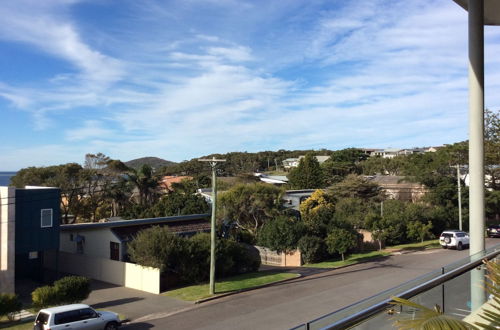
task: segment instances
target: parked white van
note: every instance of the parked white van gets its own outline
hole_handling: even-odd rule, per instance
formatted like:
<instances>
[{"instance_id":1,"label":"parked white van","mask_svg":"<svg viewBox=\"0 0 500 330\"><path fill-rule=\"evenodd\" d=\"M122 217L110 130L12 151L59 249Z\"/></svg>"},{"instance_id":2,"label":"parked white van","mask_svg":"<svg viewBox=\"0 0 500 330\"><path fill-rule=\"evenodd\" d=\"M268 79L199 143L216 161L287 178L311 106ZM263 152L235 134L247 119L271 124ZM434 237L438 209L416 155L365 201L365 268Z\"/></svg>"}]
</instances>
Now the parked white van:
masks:
<instances>
[{"instance_id":1,"label":"parked white van","mask_svg":"<svg viewBox=\"0 0 500 330\"><path fill-rule=\"evenodd\" d=\"M36 330L48 330L71 329L106 330L117 329L121 324L119 317L116 313L101 311L98 312L87 305L83 304L70 304L72 305L67 305L43 309L39 311L35 321L33 329Z\"/></svg>"}]
</instances>

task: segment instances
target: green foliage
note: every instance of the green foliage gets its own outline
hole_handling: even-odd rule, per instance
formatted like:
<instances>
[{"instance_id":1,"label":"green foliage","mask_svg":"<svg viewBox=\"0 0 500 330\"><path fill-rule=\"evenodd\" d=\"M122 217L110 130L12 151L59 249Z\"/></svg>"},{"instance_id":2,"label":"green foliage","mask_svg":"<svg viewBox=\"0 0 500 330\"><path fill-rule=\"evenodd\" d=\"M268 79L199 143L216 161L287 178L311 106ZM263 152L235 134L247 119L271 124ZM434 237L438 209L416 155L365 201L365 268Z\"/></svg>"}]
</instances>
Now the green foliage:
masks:
<instances>
[{"instance_id":1,"label":"green foliage","mask_svg":"<svg viewBox=\"0 0 500 330\"><path fill-rule=\"evenodd\" d=\"M348 175L343 181L338 183L331 187L331 193L334 197L338 199L345 198L361 198L365 200L369 200L372 199L377 200L382 198L382 192L380 187L377 183L370 182L361 176L353 175Z\"/></svg>"},{"instance_id":2,"label":"green foliage","mask_svg":"<svg viewBox=\"0 0 500 330\"><path fill-rule=\"evenodd\" d=\"M59 304L59 295L57 289L53 286L43 286L36 289L31 293L32 297L33 305L38 308L42 308Z\"/></svg>"},{"instance_id":3,"label":"green foliage","mask_svg":"<svg viewBox=\"0 0 500 330\"><path fill-rule=\"evenodd\" d=\"M327 247L327 251L331 254L337 253L342 255L342 260L344 260L344 254L350 249L357 245L358 237L356 233L352 231L341 228L333 228L330 232L326 238L325 241Z\"/></svg>"},{"instance_id":4,"label":"green foliage","mask_svg":"<svg viewBox=\"0 0 500 330\"><path fill-rule=\"evenodd\" d=\"M396 297L391 298L396 302L393 304L409 307L417 311L416 313L404 318L402 317L397 318L394 324L398 329L403 330L421 329L424 330L440 330L438 329L447 330L464 330L477 329L476 327L466 322L448 315L443 314L438 305L433 309L424 306L413 302L412 301Z\"/></svg>"},{"instance_id":5,"label":"green foliage","mask_svg":"<svg viewBox=\"0 0 500 330\"><path fill-rule=\"evenodd\" d=\"M281 199L282 193L281 189L271 185L258 183L259 184L244 184L236 185L228 191L219 195L218 211L220 212L219 219L223 218L235 223L242 229L247 231L256 237L261 226L267 221L278 215L283 208Z\"/></svg>"},{"instance_id":6,"label":"green foliage","mask_svg":"<svg viewBox=\"0 0 500 330\"><path fill-rule=\"evenodd\" d=\"M57 293L59 303L66 304L81 302L87 298L91 292L90 287L90 281L88 278L80 276L68 276L60 279L54 282L54 287Z\"/></svg>"},{"instance_id":7,"label":"green foliage","mask_svg":"<svg viewBox=\"0 0 500 330\"><path fill-rule=\"evenodd\" d=\"M188 239L180 237L168 231L168 227L153 227L142 231L138 235L129 245L129 251L131 260L141 265L158 268L163 272L175 272L183 283L194 283L203 281L209 278L210 254L210 235L206 233L199 233ZM260 258L252 253L244 246L232 240L222 239L216 239L216 276L227 276L257 270L260 265Z\"/></svg>"},{"instance_id":8,"label":"green foliage","mask_svg":"<svg viewBox=\"0 0 500 330\"><path fill-rule=\"evenodd\" d=\"M307 153L305 157L300 160L298 167L292 169L288 176L290 186L294 189L315 189L324 187L324 180L322 171L319 163L312 153Z\"/></svg>"},{"instance_id":9,"label":"green foliage","mask_svg":"<svg viewBox=\"0 0 500 330\"><path fill-rule=\"evenodd\" d=\"M334 151L331 155L329 159L322 164L322 169L324 174L325 182L329 185L342 181L347 175L352 174L361 174L360 162L366 160L368 156L362 150L354 148L348 148L342 150Z\"/></svg>"},{"instance_id":10,"label":"green foliage","mask_svg":"<svg viewBox=\"0 0 500 330\"><path fill-rule=\"evenodd\" d=\"M155 204L152 207L140 213L140 217L159 217L179 215L200 214L204 214L210 212L210 206L204 198L198 195L192 194L185 194L175 191L173 191L164 196Z\"/></svg>"},{"instance_id":11,"label":"green foliage","mask_svg":"<svg viewBox=\"0 0 500 330\"><path fill-rule=\"evenodd\" d=\"M432 236L431 230L433 226L431 222L426 223L428 224L421 223L423 222L416 220L418 221L410 221L407 225L407 234L408 238L416 240L420 240L420 242L422 242L427 238L431 238Z\"/></svg>"},{"instance_id":12,"label":"green foliage","mask_svg":"<svg viewBox=\"0 0 500 330\"><path fill-rule=\"evenodd\" d=\"M62 278L55 282L53 286L45 286L35 289L32 293L33 306L40 308L58 305L81 302L87 298L91 292L90 287L90 281L88 278L79 276L68 276Z\"/></svg>"},{"instance_id":13,"label":"green foliage","mask_svg":"<svg viewBox=\"0 0 500 330\"><path fill-rule=\"evenodd\" d=\"M144 266L159 268L162 273L168 270L176 270L181 262L186 248L186 240L170 232L167 226L156 226L143 230L138 233L135 239L128 244L128 252L132 261Z\"/></svg>"},{"instance_id":14,"label":"green foliage","mask_svg":"<svg viewBox=\"0 0 500 330\"><path fill-rule=\"evenodd\" d=\"M279 252L290 252L296 249L299 240L304 233L305 229L303 223L298 220L284 216L278 216L278 217L267 222L261 229L258 239L259 245L266 247Z\"/></svg>"},{"instance_id":15,"label":"green foliage","mask_svg":"<svg viewBox=\"0 0 500 330\"><path fill-rule=\"evenodd\" d=\"M312 263L320 261L326 256L326 249L325 245L324 240L316 236L306 235L301 238L298 243L298 247L301 253L304 263Z\"/></svg>"},{"instance_id":16,"label":"green foliage","mask_svg":"<svg viewBox=\"0 0 500 330\"><path fill-rule=\"evenodd\" d=\"M22 304L18 296L14 294L0 293L0 316L5 316L11 313L17 312L21 310L22 308Z\"/></svg>"}]
</instances>

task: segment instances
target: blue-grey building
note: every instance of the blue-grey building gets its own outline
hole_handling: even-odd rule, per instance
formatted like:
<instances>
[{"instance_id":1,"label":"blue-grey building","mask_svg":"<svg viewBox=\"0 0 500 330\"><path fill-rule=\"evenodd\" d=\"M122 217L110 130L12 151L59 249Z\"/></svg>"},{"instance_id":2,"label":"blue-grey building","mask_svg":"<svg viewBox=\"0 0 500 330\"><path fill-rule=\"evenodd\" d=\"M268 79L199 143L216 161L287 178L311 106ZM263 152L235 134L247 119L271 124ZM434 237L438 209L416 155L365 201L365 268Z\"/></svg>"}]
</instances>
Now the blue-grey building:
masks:
<instances>
[{"instance_id":1,"label":"blue-grey building","mask_svg":"<svg viewBox=\"0 0 500 330\"><path fill-rule=\"evenodd\" d=\"M0 292L15 292L15 280L26 278L37 281L45 280L44 265L44 256L46 251L59 251L60 199L61 195L59 188L33 187L27 187L23 189L8 187L0 187L0 199L1 203L0 214Z\"/></svg>"}]
</instances>

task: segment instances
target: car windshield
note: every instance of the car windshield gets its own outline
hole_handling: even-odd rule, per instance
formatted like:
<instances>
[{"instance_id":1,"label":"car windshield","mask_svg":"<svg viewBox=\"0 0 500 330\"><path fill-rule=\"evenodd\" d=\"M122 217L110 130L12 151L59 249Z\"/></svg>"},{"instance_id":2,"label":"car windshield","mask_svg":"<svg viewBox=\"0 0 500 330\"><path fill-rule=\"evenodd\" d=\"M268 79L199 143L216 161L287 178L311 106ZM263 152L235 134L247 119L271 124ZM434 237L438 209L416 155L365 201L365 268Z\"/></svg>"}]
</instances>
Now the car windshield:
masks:
<instances>
[{"instance_id":1,"label":"car windshield","mask_svg":"<svg viewBox=\"0 0 500 330\"><path fill-rule=\"evenodd\" d=\"M49 315L43 312L40 312L37 317L36 319L36 323L46 324L48 323Z\"/></svg>"},{"instance_id":2,"label":"car windshield","mask_svg":"<svg viewBox=\"0 0 500 330\"><path fill-rule=\"evenodd\" d=\"M442 233L441 236L446 237L453 237L453 234L451 233Z\"/></svg>"}]
</instances>

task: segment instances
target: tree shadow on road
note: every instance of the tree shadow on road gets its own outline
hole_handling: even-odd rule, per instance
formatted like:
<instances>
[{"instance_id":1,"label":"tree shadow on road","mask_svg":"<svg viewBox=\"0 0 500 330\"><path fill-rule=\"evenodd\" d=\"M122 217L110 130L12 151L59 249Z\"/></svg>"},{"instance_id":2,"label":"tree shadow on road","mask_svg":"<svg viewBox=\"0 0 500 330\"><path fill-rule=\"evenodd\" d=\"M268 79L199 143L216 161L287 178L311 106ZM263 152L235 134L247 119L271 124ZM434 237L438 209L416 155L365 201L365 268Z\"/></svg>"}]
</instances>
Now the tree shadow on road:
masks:
<instances>
[{"instance_id":1,"label":"tree shadow on road","mask_svg":"<svg viewBox=\"0 0 500 330\"><path fill-rule=\"evenodd\" d=\"M91 305L95 308L104 308L112 306L122 305L128 303L134 302L137 301L142 300L145 298L135 297L131 297L129 298L125 298L108 301L97 303Z\"/></svg>"}]
</instances>

